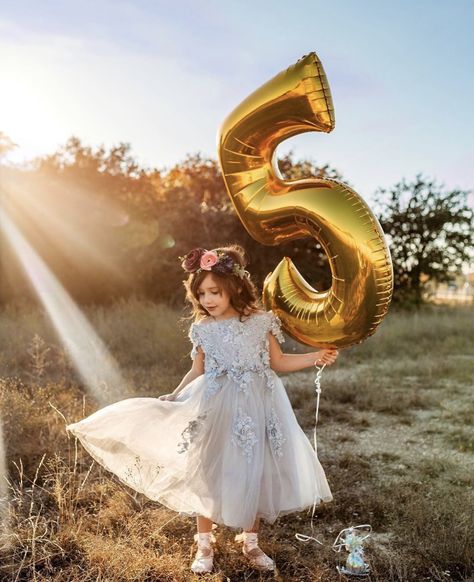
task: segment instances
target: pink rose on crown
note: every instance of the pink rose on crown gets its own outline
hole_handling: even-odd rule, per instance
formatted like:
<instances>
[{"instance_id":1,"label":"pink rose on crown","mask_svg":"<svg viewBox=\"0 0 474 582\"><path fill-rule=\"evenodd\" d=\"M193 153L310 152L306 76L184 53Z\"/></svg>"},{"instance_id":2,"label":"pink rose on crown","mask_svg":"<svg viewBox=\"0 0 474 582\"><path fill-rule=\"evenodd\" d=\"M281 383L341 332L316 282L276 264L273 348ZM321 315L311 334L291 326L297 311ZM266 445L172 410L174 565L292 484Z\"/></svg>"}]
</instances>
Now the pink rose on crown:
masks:
<instances>
[{"instance_id":1,"label":"pink rose on crown","mask_svg":"<svg viewBox=\"0 0 474 582\"><path fill-rule=\"evenodd\" d=\"M200 262L200 266L203 270L210 271L214 265L216 265L218 261L218 255L213 251L206 251L201 257Z\"/></svg>"}]
</instances>

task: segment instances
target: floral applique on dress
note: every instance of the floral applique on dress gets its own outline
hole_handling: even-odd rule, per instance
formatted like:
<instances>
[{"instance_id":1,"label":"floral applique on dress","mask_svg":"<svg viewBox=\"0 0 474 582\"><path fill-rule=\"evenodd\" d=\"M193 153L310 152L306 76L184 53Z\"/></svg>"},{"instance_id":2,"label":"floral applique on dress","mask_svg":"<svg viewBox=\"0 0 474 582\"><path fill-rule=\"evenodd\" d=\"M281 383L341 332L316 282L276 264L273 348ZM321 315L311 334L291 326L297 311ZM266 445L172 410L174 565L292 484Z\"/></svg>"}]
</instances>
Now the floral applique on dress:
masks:
<instances>
[{"instance_id":1,"label":"floral applique on dress","mask_svg":"<svg viewBox=\"0 0 474 582\"><path fill-rule=\"evenodd\" d=\"M208 399L219 390L220 384L218 380L219 376L228 375L238 386L238 390L246 394L252 381L253 374L257 373L262 377L266 378L269 389L273 389L273 375L270 370L268 332L272 332L279 342L284 342L280 319L270 312L261 312L241 321L238 316L223 320L214 320L191 324L189 335L193 345L191 355L192 359L196 356L198 347L202 348L205 354L205 374L208 386L205 395Z\"/></svg>"},{"instance_id":2,"label":"floral applique on dress","mask_svg":"<svg viewBox=\"0 0 474 582\"><path fill-rule=\"evenodd\" d=\"M178 444L178 453L183 453L187 451L199 432L199 430L207 416L206 414L201 414L195 419L191 420L181 434L182 440Z\"/></svg>"},{"instance_id":3,"label":"floral applique on dress","mask_svg":"<svg viewBox=\"0 0 474 582\"><path fill-rule=\"evenodd\" d=\"M223 320L213 320L191 325L189 336L193 345L191 356L195 357L198 347L202 348L205 354L205 375L207 382L205 398L209 399L220 390L222 383L221 378L228 376L235 384L235 390L248 397L256 374L265 380L268 389L273 392L275 375L270 367L269 342L268 333L272 333L280 343L284 341L279 318L271 312L262 312L241 321L239 316ZM234 416L232 430L232 442L239 445L248 461L252 460L254 446L258 441L252 418L240 409ZM282 456L284 439L282 426L273 407L270 415L266 420L266 430L272 449L276 455Z\"/></svg>"},{"instance_id":4,"label":"floral applique on dress","mask_svg":"<svg viewBox=\"0 0 474 582\"><path fill-rule=\"evenodd\" d=\"M267 433L269 438L272 449L275 454L281 457L283 454L283 443L286 442L286 438L283 435L281 422L276 412L273 407L267 419L266 426Z\"/></svg>"},{"instance_id":5,"label":"floral applique on dress","mask_svg":"<svg viewBox=\"0 0 474 582\"><path fill-rule=\"evenodd\" d=\"M258 442L255 429L255 421L239 407L237 413L236 419L234 421L232 429L232 442L241 448L249 463L252 462L254 445Z\"/></svg>"}]
</instances>

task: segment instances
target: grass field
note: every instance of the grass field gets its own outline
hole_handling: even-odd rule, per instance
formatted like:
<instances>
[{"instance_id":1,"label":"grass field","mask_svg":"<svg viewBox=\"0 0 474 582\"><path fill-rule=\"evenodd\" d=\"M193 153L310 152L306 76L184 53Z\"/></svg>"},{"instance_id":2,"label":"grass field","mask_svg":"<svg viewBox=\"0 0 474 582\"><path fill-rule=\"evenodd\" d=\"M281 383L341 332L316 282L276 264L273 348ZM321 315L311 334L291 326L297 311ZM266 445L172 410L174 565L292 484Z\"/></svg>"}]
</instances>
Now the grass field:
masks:
<instances>
[{"instance_id":1,"label":"grass field","mask_svg":"<svg viewBox=\"0 0 474 582\"><path fill-rule=\"evenodd\" d=\"M412 314L390 312L375 335L358 346L341 351L336 364L324 370L317 433L319 455L335 499L316 510L313 533L325 546L297 541L295 532L311 535L311 510L279 518L275 525L261 524L261 547L277 561L277 574L260 574L248 568L232 538L234 532L220 525L217 531L216 571L205 579L234 581L268 579L308 582L340 580L334 566L338 557L330 547L341 528L369 522L374 530L365 552L372 569L371 581L473 580L474 484L473 384L474 374L474 310L436 306ZM194 579L189 569L194 552L195 519L180 516L129 489L94 462L73 438L68 440L64 426L96 410L98 403L82 386L46 317L39 309L11 307L0 312L0 396L4 451L8 480L2 490L9 502L4 507L4 542L0 564L0 580L76 582L182 581ZM132 299L109 308L88 308L86 314L116 359L130 388L126 395L155 396L173 390L190 363L185 324L180 323L180 312ZM299 421L311 440L315 421L314 372L286 375L284 381ZM289 340L286 351L299 349Z\"/></svg>"}]
</instances>

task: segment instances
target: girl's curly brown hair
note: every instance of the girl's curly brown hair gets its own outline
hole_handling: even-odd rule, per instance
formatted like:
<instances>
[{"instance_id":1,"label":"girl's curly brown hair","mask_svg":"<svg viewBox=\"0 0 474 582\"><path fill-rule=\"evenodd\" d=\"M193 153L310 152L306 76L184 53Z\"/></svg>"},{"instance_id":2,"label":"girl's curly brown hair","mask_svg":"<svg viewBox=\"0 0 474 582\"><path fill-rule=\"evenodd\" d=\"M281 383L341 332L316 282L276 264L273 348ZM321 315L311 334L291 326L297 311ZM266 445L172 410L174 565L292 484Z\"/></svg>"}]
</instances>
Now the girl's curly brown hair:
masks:
<instances>
[{"instance_id":1,"label":"girl's curly brown hair","mask_svg":"<svg viewBox=\"0 0 474 582\"><path fill-rule=\"evenodd\" d=\"M257 311L261 308L257 289L255 285L247 275L241 278L237 275L232 273L224 274L212 271L213 276L219 283L224 290L229 294L232 307L239 313L240 321L245 316ZM184 282L186 293L186 299L191 304L193 320L198 321L209 315L199 301L198 291L200 286L207 274L211 273L210 271L201 271L196 273L191 273ZM247 263L247 258L244 249L239 245L232 244L212 249L214 252L225 253L231 257L233 261L245 269Z\"/></svg>"}]
</instances>

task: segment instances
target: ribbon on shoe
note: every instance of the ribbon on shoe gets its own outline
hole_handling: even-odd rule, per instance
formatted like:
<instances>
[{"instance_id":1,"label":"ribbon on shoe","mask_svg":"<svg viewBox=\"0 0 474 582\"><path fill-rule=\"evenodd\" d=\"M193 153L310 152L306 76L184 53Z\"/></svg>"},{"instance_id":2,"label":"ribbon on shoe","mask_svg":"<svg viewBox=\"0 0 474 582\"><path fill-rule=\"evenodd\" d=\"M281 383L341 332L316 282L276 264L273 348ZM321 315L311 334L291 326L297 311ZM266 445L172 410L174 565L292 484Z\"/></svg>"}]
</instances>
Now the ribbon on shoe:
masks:
<instances>
[{"instance_id":1,"label":"ribbon on shoe","mask_svg":"<svg viewBox=\"0 0 474 582\"><path fill-rule=\"evenodd\" d=\"M212 543L216 543L216 539L214 535L212 532L199 533L199 532L194 535L194 540L197 541L198 549L196 556L191 566L191 570L196 573L203 573L212 571L214 552L211 546ZM206 556L202 555L203 550L210 550L209 555ZM217 526L213 526L214 529Z\"/></svg>"},{"instance_id":2,"label":"ribbon on shoe","mask_svg":"<svg viewBox=\"0 0 474 582\"><path fill-rule=\"evenodd\" d=\"M194 540L198 542L201 540L205 543L208 538L209 542L216 543L216 539L213 532L217 529L218 525L213 523L210 532L206 532L202 533L198 532L194 535ZM198 536L202 536L201 538Z\"/></svg>"},{"instance_id":3,"label":"ribbon on shoe","mask_svg":"<svg viewBox=\"0 0 474 582\"><path fill-rule=\"evenodd\" d=\"M261 549L258 545L258 532L244 532L235 536L235 541L239 542L243 542L243 553L254 567L261 570L274 570L275 564L273 560L267 555Z\"/></svg>"},{"instance_id":4,"label":"ribbon on shoe","mask_svg":"<svg viewBox=\"0 0 474 582\"><path fill-rule=\"evenodd\" d=\"M207 532L205 533L198 533L194 534L194 540L197 541L199 546L202 547L210 547L210 543L216 543L216 539L213 533L211 532Z\"/></svg>"}]
</instances>

